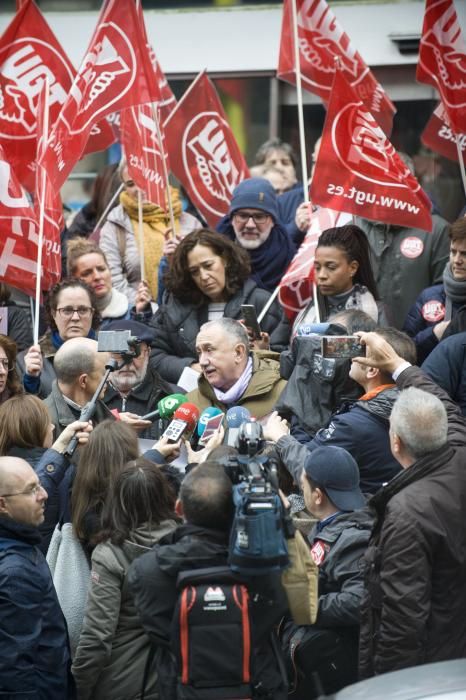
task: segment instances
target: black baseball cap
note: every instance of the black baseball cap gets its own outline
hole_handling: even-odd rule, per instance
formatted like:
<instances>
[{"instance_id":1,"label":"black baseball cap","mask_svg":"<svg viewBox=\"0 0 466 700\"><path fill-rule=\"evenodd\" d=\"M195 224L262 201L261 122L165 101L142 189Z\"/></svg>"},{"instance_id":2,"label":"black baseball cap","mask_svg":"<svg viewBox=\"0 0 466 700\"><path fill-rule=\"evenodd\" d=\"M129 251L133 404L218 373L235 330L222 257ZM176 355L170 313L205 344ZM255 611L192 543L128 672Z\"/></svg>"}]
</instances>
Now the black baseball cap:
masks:
<instances>
[{"instance_id":1,"label":"black baseball cap","mask_svg":"<svg viewBox=\"0 0 466 700\"><path fill-rule=\"evenodd\" d=\"M358 465L350 453L341 447L335 446L321 446L311 452L306 459L304 466L305 473L315 484L324 489L330 499L339 510L346 511L358 510L366 505L366 501L360 489L359 484L360 477Z\"/></svg>"}]
</instances>

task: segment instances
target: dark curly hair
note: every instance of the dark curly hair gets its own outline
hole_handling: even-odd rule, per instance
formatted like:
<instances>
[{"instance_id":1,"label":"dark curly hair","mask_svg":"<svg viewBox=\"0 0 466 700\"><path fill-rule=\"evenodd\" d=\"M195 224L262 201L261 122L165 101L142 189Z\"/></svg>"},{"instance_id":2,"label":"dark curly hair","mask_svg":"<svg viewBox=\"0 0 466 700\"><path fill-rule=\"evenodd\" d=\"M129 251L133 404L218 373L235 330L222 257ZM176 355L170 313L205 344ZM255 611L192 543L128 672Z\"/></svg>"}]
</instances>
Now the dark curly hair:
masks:
<instances>
[{"instance_id":1,"label":"dark curly hair","mask_svg":"<svg viewBox=\"0 0 466 700\"><path fill-rule=\"evenodd\" d=\"M202 293L194 282L188 268L188 255L198 244L209 248L223 259L225 266L225 292L229 299L239 291L251 273L249 254L238 245L229 240L226 236L204 227L188 234L180 243L176 249L168 272L165 277L166 288L176 297L183 302L193 302L200 306L208 302L208 297Z\"/></svg>"},{"instance_id":2,"label":"dark curly hair","mask_svg":"<svg viewBox=\"0 0 466 700\"><path fill-rule=\"evenodd\" d=\"M70 288L82 288L88 295L90 300L90 304L94 311L92 319L91 327L94 331L98 329L101 321L101 317L97 310L97 300L94 291L89 286L79 279L75 278L66 278L55 284L49 291L45 303L45 313L47 322L52 331L58 330L52 313L57 310L58 300L60 293L64 290Z\"/></svg>"},{"instance_id":3,"label":"dark curly hair","mask_svg":"<svg viewBox=\"0 0 466 700\"><path fill-rule=\"evenodd\" d=\"M317 247L335 247L341 250L345 255L349 263L354 260L358 262L358 268L354 277L354 282L365 286L371 293L376 301L379 297L377 287L373 273L370 260L369 245L364 231L359 227L353 224L349 224L339 227L331 228L323 231L318 240Z\"/></svg>"},{"instance_id":4,"label":"dark curly hair","mask_svg":"<svg viewBox=\"0 0 466 700\"><path fill-rule=\"evenodd\" d=\"M7 397L22 394L24 391L22 383L19 378L16 368L17 345L10 337L0 334L0 346L4 351L8 360L10 369L8 373L8 377L6 383Z\"/></svg>"}]
</instances>

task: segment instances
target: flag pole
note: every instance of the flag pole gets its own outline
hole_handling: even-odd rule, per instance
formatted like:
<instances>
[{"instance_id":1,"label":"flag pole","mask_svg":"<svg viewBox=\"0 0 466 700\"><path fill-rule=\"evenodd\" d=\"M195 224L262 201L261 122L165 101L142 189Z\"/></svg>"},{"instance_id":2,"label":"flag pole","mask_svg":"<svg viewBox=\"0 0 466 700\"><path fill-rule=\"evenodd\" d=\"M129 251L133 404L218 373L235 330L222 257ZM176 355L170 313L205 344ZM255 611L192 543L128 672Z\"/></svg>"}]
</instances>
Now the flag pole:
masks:
<instances>
[{"instance_id":1,"label":"flag pole","mask_svg":"<svg viewBox=\"0 0 466 700\"><path fill-rule=\"evenodd\" d=\"M297 13L296 4L296 0L291 0L292 12L292 18L294 42L294 56L296 79L297 97L298 117L300 148L304 201L307 205L309 202L309 198L308 175L304 124L303 105L301 77L300 62L300 56L298 40Z\"/></svg>"},{"instance_id":2,"label":"flag pole","mask_svg":"<svg viewBox=\"0 0 466 700\"><path fill-rule=\"evenodd\" d=\"M145 281L145 261L144 240L143 217L143 212L142 193L140 189L138 189L138 221L139 243L140 266L141 276L141 281Z\"/></svg>"},{"instance_id":3,"label":"flag pole","mask_svg":"<svg viewBox=\"0 0 466 700\"><path fill-rule=\"evenodd\" d=\"M39 174L42 180L41 187L39 209L39 218L38 249L36 273L35 306L33 333L33 344L38 345L39 329L39 318L41 290L42 255L45 211L45 204L46 182L47 173L44 166L39 166L39 157L37 160L37 168L41 167L41 171ZM49 86L48 75L45 78L45 87L42 144L38 147L42 147L48 142L49 128Z\"/></svg>"},{"instance_id":4,"label":"flag pole","mask_svg":"<svg viewBox=\"0 0 466 700\"><path fill-rule=\"evenodd\" d=\"M463 187L464 192L466 195L466 175L464 161L463 154L460 143L460 138L459 134L455 132L455 138L457 150L460 169Z\"/></svg>"},{"instance_id":5,"label":"flag pole","mask_svg":"<svg viewBox=\"0 0 466 700\"><path fill-rule=\"evenodd\" d=\"M257 318L259 324L262 321L268 311L275 300L278 294L279 290L279 286L277 286L265 305L262 309Z\"/></svg>"},{"instance_id":6,"label":"flag pole","mask_svg":"<svg viewBox=\"0 0 466 700\"><path fill-rule=\"evenodd\" d=\"M170 226L172 230L172 236L176 237L175 221L171 196L168 170L166 164L165 155L159 121L154 103L151 103L153 118L156 126L157 136L159 146L162 160L163 174L165 180L170 222Z\"/></svg>"},{"instance_id":7,"label":"flag pole","mask_svg":"<svg viewBox=\"0 0 466 700\"><path fill-rule=\"evenodd\" d=\"M117 198L120 194L124 187L124 183L122 182L117 190L112 197L104 211L100 217L94 228L93 233L99 229L106 219Z\"/></svg>"}]
</instances>

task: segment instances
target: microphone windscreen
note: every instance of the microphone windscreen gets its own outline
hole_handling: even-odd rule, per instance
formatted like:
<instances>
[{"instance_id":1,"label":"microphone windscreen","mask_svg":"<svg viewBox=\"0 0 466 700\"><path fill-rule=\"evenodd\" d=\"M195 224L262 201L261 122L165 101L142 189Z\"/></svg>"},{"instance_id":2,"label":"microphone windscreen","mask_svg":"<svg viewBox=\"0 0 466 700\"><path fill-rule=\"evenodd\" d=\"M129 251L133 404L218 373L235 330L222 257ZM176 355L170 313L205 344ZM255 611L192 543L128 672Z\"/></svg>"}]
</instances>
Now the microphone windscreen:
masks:
<instances>
[{"instance_id":1,"label":"microphone windscreen","mask_svg":"<svg viewBox=\"0 0 466 700\"><path fill-rule=\"evenodd\" d=\"M172 394L165 397L159 401L157 406L159 413L159 417L163 419L171 418L177 408L186 402L186 396L179 393L175 393L177 394Z\"/></svg>"},{"instance_id":2,"label":"microphone windscreen","mask_svg":"<svg viewBox=\"0 0 466 700\"><path fill-rule=\"evenodd\" d=\"M195 428L200 415L200 411L194 404L190 403L184 403L176 409L173 415L173 419L178 419L186 422L188 432L193 432Z\"/></svg>"},{"instance_id":3,"label":"microphone windscreen","mask_svg":"<svg viewBox=\"0 0 466 700\"><path fill-rule=\"evenodd\" d=\"M240 406L236 406L229 409L226 414L226 420L228 428L238 428L243 423L251 418L249 410L244 407Z\"/></svg>"},{"instance_id":4,"label":"microphone windscreen","mask_svg":"<svg viewBox=\"0 0 466 700\"><path fill-rule=\"evenodd\" d=\"M200 416L199 421L197 425L197 433L199 437L202 437L207 423L210 419L218 415L222 414L222 411L216 407L210 406L205 409Z\"/></svg>"}]
</instances>

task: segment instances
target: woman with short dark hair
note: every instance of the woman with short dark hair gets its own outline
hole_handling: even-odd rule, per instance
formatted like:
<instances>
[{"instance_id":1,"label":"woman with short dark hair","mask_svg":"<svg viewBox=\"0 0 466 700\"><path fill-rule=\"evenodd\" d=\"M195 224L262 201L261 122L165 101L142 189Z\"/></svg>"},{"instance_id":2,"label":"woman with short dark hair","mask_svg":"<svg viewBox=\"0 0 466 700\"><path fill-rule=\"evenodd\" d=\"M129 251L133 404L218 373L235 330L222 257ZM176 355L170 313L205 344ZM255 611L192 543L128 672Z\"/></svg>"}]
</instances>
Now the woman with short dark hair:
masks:
<instances>
[{"instance_id":1,"label":"woman with short dark hair","mask_svg":"<svg viewBox=\"0 0 466 700\"><path fill-rule=\"evenodd\" d=\"M150 323L156 329L152 356L155 368L164 379L176 383L185 367L191 366L199 371L195 347L196 337L203 323L223 317L242 319L241 305L253 305L258 316L270 297L269 292L259 288L250 277L251 268L248 253L224 236L209 229L199 229L184 238L174 252L169 271L166 276L166 291L163 303ZM289 326L277 301L274 301L261 323L261 328L270 339L270 345L272 350L280 351L286 347L289 339ZM266 349L269 343L267 336L255 348Z\"/></svg>"},{"instance_id":2,"label":"woman with short dark hair","mask_svg":"<svg viewBox=\"0 0 466 700\"><path fill-rule=\"evenodd\" d=\"M142 457L128 463L116 476L110 488L104 509L102 529L93 539L97 546L93 549L91 581L82 631L72 667L80 700L135 700L139 698L151 641L143 629L127 586L127 572L132 562L155 545L161 538L171 532L177 525L177 518L174 512L175 496L160 468ZM153 663L145 688L145 699L152 700L158 698L155 686L157 680Z\"/></svg>"}]
</instances>

